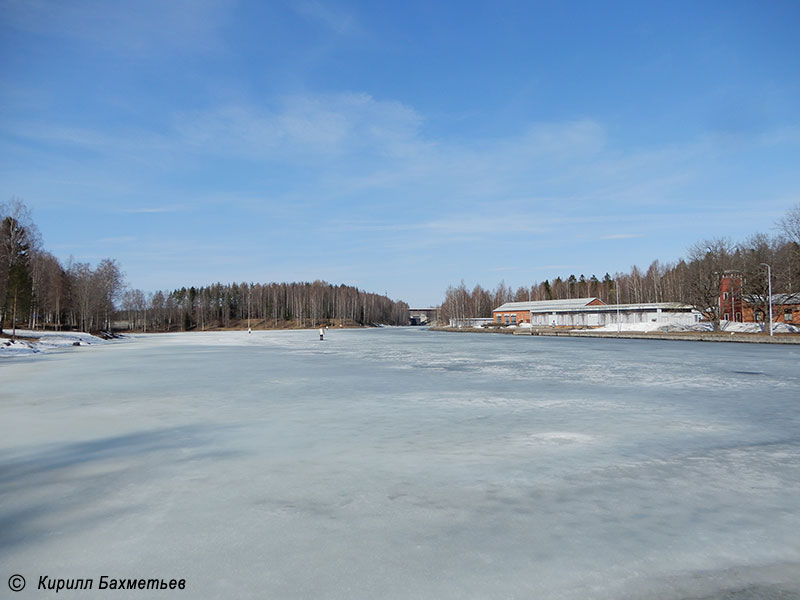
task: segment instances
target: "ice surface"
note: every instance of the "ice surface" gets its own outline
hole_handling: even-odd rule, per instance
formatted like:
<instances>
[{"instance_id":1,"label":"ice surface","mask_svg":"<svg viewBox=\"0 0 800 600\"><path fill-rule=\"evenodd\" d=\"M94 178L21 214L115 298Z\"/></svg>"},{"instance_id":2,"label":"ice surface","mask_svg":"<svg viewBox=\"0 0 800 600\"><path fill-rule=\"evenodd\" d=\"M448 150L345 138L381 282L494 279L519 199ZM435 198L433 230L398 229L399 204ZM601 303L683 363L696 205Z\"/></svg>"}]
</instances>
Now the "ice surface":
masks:
<instances>
[{"instance_id":1,"label":"ice surface","mask_svg":"<svg viewBox=\"0 0 800 600\"><path fill-rule=\"evenodd\" d=\"M232 332L139 336L98 346L0 360L0 559L4 577L20 572L34 588L39 575L68 578L100 576L186 578L188 598L546 598L563 599L798 598L800 587L800 348L766 345L438 333L417 329L330 330L321 343L315 330L291 332ZM115 592L114 597L174 597L176 592ZM96 590L60 593L68 597L104 597ZM14 597L40 597L28 589Z\"/></svg>"}]
</instances>

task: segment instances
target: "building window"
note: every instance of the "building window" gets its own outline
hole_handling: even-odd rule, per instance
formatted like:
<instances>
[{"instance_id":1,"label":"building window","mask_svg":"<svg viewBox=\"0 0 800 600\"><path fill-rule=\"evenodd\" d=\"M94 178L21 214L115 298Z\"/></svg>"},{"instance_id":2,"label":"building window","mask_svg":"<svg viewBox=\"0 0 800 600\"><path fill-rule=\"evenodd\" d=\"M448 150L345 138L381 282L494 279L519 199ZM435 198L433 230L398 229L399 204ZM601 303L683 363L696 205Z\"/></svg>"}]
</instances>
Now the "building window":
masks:
<instances>
[{"instance_id":1,"label":"building window","mask_svg":"<svg viewBox=\"0 0 800 600\"><path fill-rule=\"evenodd\" d=\"M509 315L505 315L505 324L508 325L509 323Z\"/></svg>"},{"instance_id":2,"label":"building window","mask_svg":"<svg viewBox=\"0 0 800 600\"><path fill-rule=\"evenodd\" d=\"M762 322L764 319L764 315L763 311L759 310L755 310L755 321L758 322Z\"/></svg>"},{"instance_id":3,"label":"building window","mask_svg":"<svg viewBox=\"0 0 800 600\"><path fill-rule=\"evenodd\" d=\"M790 308L785 308L784 311L784 321L787 322L791 322L793 317L792 309Z\"/></svg>"},{"instance_id":4,"label":"building window","mask_svg":"<svg viewBox=\"0 0 800 600\"><path fill-rule=\"evenodd\" d=\"M723 320L729 320L729 313L724 313Z\"/></svg>"},{"instance_id":5,"label":"building window","mask_svg":"<svg viewBox=\"0 0 800 600\"><path fill-rule=\"evenodd\" d=\"M729 295L729 293L727 292L723 292L723 299L726 300L728 299Z\"/></svg>"},{"instance_id":6,"label":"building window","mask_svg":"<svg viewBox=\"0 0 800 600\"><path fill-rule=\"evenodd\" d=\"M742 316L741 312L738 312L737 311L735 320L738 322L742 322Z\"/></svg>"},{"instance_id":7,"label":"building window","mask_svg":"<svg viewBox=\"0 0 800 600\"><path fill-rule=\"evenodd\" d=\"M512 324L516 324L517 320L517 315L515 314L513 315L511 315L511 322Z\"/></svg>"},{"instance_id":8,"label":"building window","mask_svg":"<svg viewBox=\"0 0 800 600\"><path fill-rule=\"evenodd\" d=\"M496 318L496 322L498 323L502 323L502 316L498 314Z\"/></svg>"}]
</instances>

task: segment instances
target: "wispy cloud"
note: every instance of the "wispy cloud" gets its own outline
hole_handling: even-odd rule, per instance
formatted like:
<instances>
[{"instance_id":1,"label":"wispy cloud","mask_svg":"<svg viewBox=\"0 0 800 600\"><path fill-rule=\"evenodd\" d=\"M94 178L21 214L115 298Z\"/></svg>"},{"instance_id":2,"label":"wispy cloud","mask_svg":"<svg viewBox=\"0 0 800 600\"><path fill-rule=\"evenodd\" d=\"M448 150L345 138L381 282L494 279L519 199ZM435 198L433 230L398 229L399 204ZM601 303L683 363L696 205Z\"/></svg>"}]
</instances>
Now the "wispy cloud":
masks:
<instances>
[{"instance_id":1,"label":"wispy cloud","mask_svg":"<svg viewBox=\"0 0 800 600\"><path fill-rule=\"evenodd\" d=\"M121 141L103 132L91 129L67 126L46 122L26 121L28 122L6 122L1 126L3 130L17 138L21 138L47 144L72 146L87 149L99 149L117 144Z\"/></svg>"},{"instance_id":2,"label":"wispy cloud","mask_svg":"<svg viewBox=\"0 0 800 600\"><path fill-rule=\"evenodd\" d=\"M114 237L106 237L98 239L93 243L101 245L110 245L125 244L132 243L138 239L134 236L118 236Z\"/></svg>"},{"instance_id":3,"label":"wispy cloud","mask_svg":"<svg viewBox=\"0 0 800 600\"><path fill-rule=\"evenodd\" d=\"M218 29L232 3L228 0L175 0L168 2L153 0L139 0L135 2L106 2L102 0L77 0L69 2L54 0L4 0L0 5L4 21L17 29L32 33L66 38L94 45L121 55L141 57L156 57L169 50L204 51L218 47Z\"/></svg>"},{"instance_id":4,"label":"wispy cloud","mask_svg":"<svg viewBox=\"0 0 800 600\"><path fill-rule=\"evenodd\" d=\"M297 0L291 4L292 8L299 14L321 23L328 28L339 34L344 34L351 33L357 30L357 23L353 15L342 10L334 8L329 4L323 4L315 0Z\"/></svg>"},{"instance_id":5,"label":"wispy cloud","mask_svg":"<svg viewBox=\"0 0 800 600\"><path fill-rule=\"evenodd\" d=\"M176 212L180 210L178 207L169 206L167 207L150 207L128 208L124 208L120 209L120 212L130 214L146 214L169 213Z\"/></svg>"},{"instance_id":6,"label":"wispy cloud","mask_svg":"<svg viewBox=\"0 0 800 600\"><path fill-rule=\"evenodd\" d=\"M65 124L40 122L34 127L13 125L13 137L56 145L71 144L93 151L85 161L46 173L51 177L64 174L96 183L95 195L103 187L122 199L118 213L154 215L178 211L189 205L213 206L235 202L238 213L265 224L273 236L300 226L336 243L336 252L357 256L368 244L379 244L384 252L420 253L449 246L535 249L541 257L568 253L567 245L586 247L604 241L656 238L659 232L685 230L686 214L717 219L712 203L698 204L692 189L707 166L719 158L713 140L693 139L682 143L624 150L614 144L614 132L591 119L521 125L517 134L441 138L431 135L424 115L408 105L362 93L309 93L282 97L264 104L241 102L176 113L160 130L94 131ZM210 170L215 172L213 190L202 186ZM556 264L539 268L543 271L580 267ZM190 186L175 186L176 174ZM283 223L284 229L276 232L273 223ZM155 181L146 191L141 181Z\"/></svg>"},{"instance_id":7,"label":"wispy cloud","mask_svg":"<svg viewBox=\"0 0 800 600\"><path fill-rule=\"evenodd\" d=\"M626 239L641 238L645 236L643 234L623 233L613 234L603 236L599 239L606 240L613 240Z\"/></svg>"},{"instance_id":8,"label":"wispy cloud","mask_svg":"<svg viewBox=\"0 0 800 600\"><path fill-rule=\"evenodd\" d=\"M41 122L12 128L12 135L52 144L71 144L100 153L103 161L149 163L153 169L164 170L175 164L190 169L209 160L239 161L242 165L300 169L304 175L293 184L306 195L338 200L372 197L373 208L403 196L427 207L414 222L431 230L476 231L499 227L512 232L541 231L546 228L542 218L552 219L555 205L563 216L585 215L591 204L623 202L633 206L656 205L666 191L686 182L686 147L659 152L619 153L610 148L606 128L591 120L528 124L516 135L444 141L425 134L425 118L410 106L360 93L289 95L267 106L240 103L175 113L170 128L160 131L97 131ZM694 157L700 150L690 147L688 154Z\"/></svg>"},{"instance_id":9,"label":"wispy cloud","mask_svg":"<svg viewBox=\"0 0 800 600\"><path fill-rule=\"evenodd\" d=\"M534 269L546 270L559 269L568 269L577 268L579 265L569 264L556 264L552 265L543 265L534 267Z\"/></svg>"},{"instance_id":10,"label":"wispy cloud","mask_svg":"<svg viewBox=\"0 0 800 600\"><path fill-rule=\"evenodd\" d=\"M174 120L174 131L179 142L195 150L212 154L242 157L252 161L277 160L283 162L290 160L308 160L308 155L336 157L368 150L383 156L398 156L410 145L416 146L420 143L416 135L422 119L414 110L398 102L380 101L364 93L343 93L339 94L293 96L285 97L273 110L243 105L233 105L206 110L178 113Z\"/></svg>"},{"instance_id":11,"label":"wispy cloud","mask_svg":"<svg viewBox=\"0 0 800 600\"><path fill-rule=\"evenodd\" d=\"M98 249L106 248L110 246L125 246L137 241L138 237L130 235L112 236L93 239L82 239L68 243L55 244L53 247L58 250L67 250L69 251L82 250L81 254L83 259L91 257L96 258L96 254L87 254L86 251L96 253Z\"/></svg>"}]
</instances>

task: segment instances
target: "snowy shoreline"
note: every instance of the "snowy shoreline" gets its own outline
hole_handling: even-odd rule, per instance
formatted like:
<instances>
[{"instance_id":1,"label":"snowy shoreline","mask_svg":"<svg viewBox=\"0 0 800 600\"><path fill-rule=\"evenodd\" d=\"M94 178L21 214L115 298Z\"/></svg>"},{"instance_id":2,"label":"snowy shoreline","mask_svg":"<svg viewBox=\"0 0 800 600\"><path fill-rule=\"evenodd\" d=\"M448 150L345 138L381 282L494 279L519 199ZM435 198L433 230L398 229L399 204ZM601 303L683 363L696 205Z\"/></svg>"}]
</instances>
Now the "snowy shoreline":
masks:
<instances>
[{"instance_id":1,"label":"snowy shoreline","mask_svg":"<svg viewBox=\"0 0 800 600\"><path fill-rule=\"evenodd\" d=\"M712 323L700 323L688 326L674 325L664 325L657 323L646 323L636 323L610 324L589 330L595 332L639 332L648 333L652 332L673 333L714 333ZM746 323L726 321L721 321L719 333L736 333L759 334L768 333L768 325L763 323ZM774 333L800 333L800 327L780 322L772 324Z\"/></svg>"},{"instance_id":2,"label":"snowy shoreline","mask_svg":"<svg viewBox=\"0 0 800 600\"><path fill-rule=\"evenodd\" d=\"M712 332L710 324L704 323L689 327L659 326L654 323L622 324L618 332L616 324L592 329L544 328L531 331L529 327L510 327L501 329L430 327L432 331L521 334L560 337L617 337L643 339L664 339L690 341L717 341L767 343L800 343L800 335L772 337L765 335L761 328L762 324L723 322L721 332ZM30 355L77 346L105 344L109 341L86 332L66 331L60 332L16 329L16 340L9 337L0 337L0 359L15 356ZM800 333L800 327L779 323L775 323L775 334ZM10 331L4 331L4 336L10 336Z\"/></svg>"},{"instance_id":3,"label":"snowy shoreline","mask_svg":"<svg viewBox=\"0 0 800 600\"><path fill-rule=\"evenodd\" d=\"M514 326L499 328L484 328L430 327L434 331L468 333L495 333L527 336L613 338L688 341L736 342L776 344L800 344L800 335L790 335L800 333L800 327L779 323L774 324L774 336L770 336L761 329L762 324L730 322L723 321L721 331L714 332L710 323L701 323L691 326L666 326L655 323L629 323L618 326L613 324L597 328L581 329L561 328Z\"/></svg>"},{"instance_id":4,"label":"snowy shoreline","mask_svg":"<svg viewBox=\"0 0 800 600\"><path fill-rule=\"evenodd\" d=\"M84 332L67 331L61 332L16 329L16 339L13 340L9 337L0 337L0 357L27 355L74 346L81 346L103 344L108 342L97 336ZM4 331L4 335L10 335L9 331Z\"/></svg>"}]
</instances>

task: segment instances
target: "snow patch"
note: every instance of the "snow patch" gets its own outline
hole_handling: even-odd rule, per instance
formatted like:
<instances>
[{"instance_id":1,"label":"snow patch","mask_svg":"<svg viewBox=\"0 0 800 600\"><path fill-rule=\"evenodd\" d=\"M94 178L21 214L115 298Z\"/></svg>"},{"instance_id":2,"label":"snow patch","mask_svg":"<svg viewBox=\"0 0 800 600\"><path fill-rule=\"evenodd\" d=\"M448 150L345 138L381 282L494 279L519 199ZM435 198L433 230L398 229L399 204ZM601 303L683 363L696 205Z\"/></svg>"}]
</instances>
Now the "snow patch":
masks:
<instances>
[{"instance_id":1,"label":"snow patch","mask_svg":"<svg viewBox=\"0 0 800 600\"><path fill-rule=\"evenodd\" d=\"M705 322L689 325L665 325L654 322L611 324L591 329L591 331L604 332L651 332L655 331L668 332L708 332L713 331L713 324ZM722 320L720 325L721 331L732 333L760 333L768 331L768 325L761 323L746 323L726 321ZM783 323L773 323L773 329L774 333L800 333L800 327Z\"/></svg>"},{"instance_id":2,"label":"snow patch","mask_svg":"<svg viewBox=\"0 0 800 600\"><path fill-rule=\"evenodd\" d=\"M621 331L622 332L642 332L657 331L665 326L661 326L657 323L649 322L643 322L641 323L630 323L610 324L595 328L591 328L590 331L613 332ZM578 331L586 331L586 329L575 330Z\"/></svg>"},{"instance_id":3,"label":"snow patch","mask_svg":"<svg viewBox=\"0 0 800 600\"><path fill-rule=\"evenodd\" d=\"M563 445L577 443L588 443L594 439L591 435L574 432L553 431L528 435L528 440L533 443Z\"/></svg>"},{"instance_id":4,"label":"snow patch","mask_svg":"<svg viewBox=\"0 0 800 600\"><path fill-rule=\"evenodd\" d=\"M9 338L0 338L0 357L7 356L14 356L38 353L73 346L102 344L107 342L103 339L88 333L71 331L63 332L56 332L16 329L17 339L13 340Z\"/></svg>"}]
</instances>

